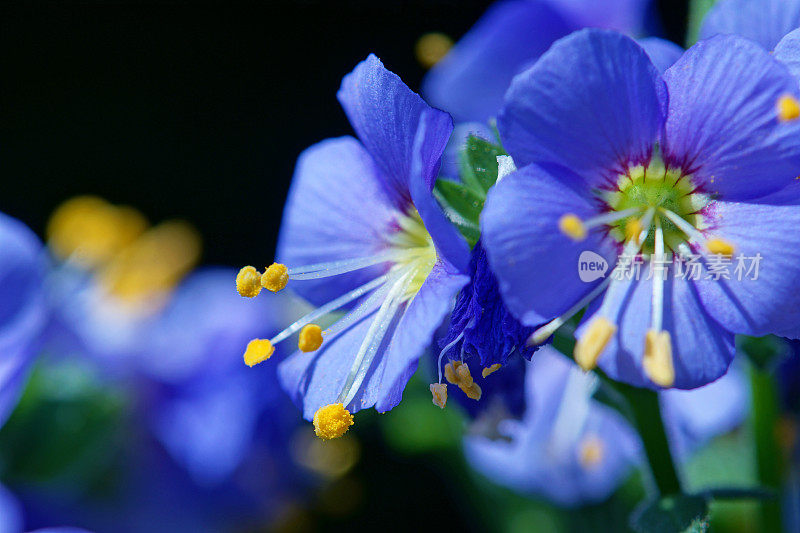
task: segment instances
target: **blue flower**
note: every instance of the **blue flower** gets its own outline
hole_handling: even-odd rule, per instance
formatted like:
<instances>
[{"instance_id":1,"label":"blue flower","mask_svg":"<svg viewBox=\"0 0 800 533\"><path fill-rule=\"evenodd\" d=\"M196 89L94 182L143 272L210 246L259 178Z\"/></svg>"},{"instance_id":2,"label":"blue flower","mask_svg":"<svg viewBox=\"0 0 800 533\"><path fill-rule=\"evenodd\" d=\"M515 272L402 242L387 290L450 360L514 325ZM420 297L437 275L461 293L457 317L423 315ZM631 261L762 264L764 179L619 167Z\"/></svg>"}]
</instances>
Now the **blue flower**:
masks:
<instances>
[{"instance_id":1,"label":"blue flower","mask_svg":"<svg viewBox=\"0 0 800 533\"><path fill-rule=\"evenodd\" d=\"M449 395L458 399L473 416L485 407L496 408L495 401L500 400L501 406L514 416L521 416L525 406L523 389L524 375L523 360L529 360L538 347L525 345L534 328L523 326L508 310L502 302L496 278L489 267L482 245L479 241L473 249L469 266L470 281L459 294L450 321L447 333L439 343L442 350L437 363L441 379L441 369L448 366L452 367L454 361L472 368L474 374L470 374L481 392L479 402L463 393Z\"/></svg>"},{"instance_id":2,"label":"blue flower","mask_svg":"<svg viewBox=\"0 0 800 533\"><path fill-rule=\"evenodd\" d=\"M759 44L768 51L775 51L776 57L780 57L781 52L785 52L789 42L781 42L787 34L794 33L800 25L800 0L720 0L709 11L704 19L700 29L699 38L704 39L720 34L735 34L751 40Z\"/></svg>"},{"instance_id":3,"label":"blue flower","mask_svg":"<svg viewBox=\"0 0 800 533\"><path fill-rule=\"evenodd\" d=\"M505 420L499 424L500 438L473 434L465 438L465 453L470 464L493 481L520 492L540 496L564 507L605 500L615 490L633 468L642 464L642 447L638 436L621 414L591 398L598 383L593 375L584 373L567 358L550 347L543 347L526 366L525 389L528 407L522 420ZM691 391L668 390L661 393L660 402L672 452L684 462L691 453L714 437L733 429L743 422L747 412L747 390L743 376L736 370L709 386Z\"/></svg>"},{"instance_id":4,"label":"blue flower","mask_svg":"<svg viewBox=\"0 0 800 533\"><path fill-rule=\"evenodd\" d=\"M458 273L467 267L468 249L464 240L443 214L431 193L453 122L447 114L430 107L372 54L344 78L337 96L359 138L345 137L326 140L306 150L299 158L284 215L277 253L280 263L273 264L261 275L252 267L243 268L236 282L241 295L254 296L264 287L277 292L290 280L297 293L320 307L271 339L252 342L245 357L251 365L270 356L273 344L300 330L299 352L280 364L279 375L283 386L324 439L339 436L353 423L351 413L370 406L385 412L397 404L423 350L430 344L434 332L450 309L453 297L469 279ZM342 307L348 313L324 331L314 323Z\"/></svg>"},{"instance_id":5,"label":"blue flower","mask_svg":"<svg viewBox=\"0 0 800 533\"><path fill-rule=\"evenodd\" d=\"M475 25L456 45L445 58L430 71L423 84L423 94L435 106L450 112L458 123L467 122L485 123L489 119L496 116L502 104L504 95L514 76L532 64L557 40L582 27L599 27L637 34L641 31L650 0L508 0L495 3ZM669 42L654 38L648 40L647 51L674 61L680 54L681 48Z\"/></svg>"},{"instance_id":6,"label":"blue flower","mask_svg":"<svg viewBox=\"0 0 800 533\"><path fill-rule=\"evenodd\" d=\"M734 332L757 336L773 333L795 337L800 335L800 308L790 296L800 288L800 238L794 229L800 222L800 209L795 205L773 205L761 199L788 186L800 172L800 129L795 117L785 115L782 104L797 102L798 86L785 67L752 42L732 36L720 36L698 43L662 76L637 44L621 34L599 30L583 30L558 42L538 63L515 79L497 123L505 146L520 170L504 178L489 193L482 217L483 242L507 306L526 326L552 321L534 334L533 341L543 341L570 316L591 303L577 332L576 359L586 370L598 364L613 378L638 386L692 389L722 377L734 356Z\"/></svg>"},{"instance_id":7,"label":"blue flower","mask_svg":"<svg viewBox=\"0 0 800 533\"><path fill-rule=\"evenodd\" d=\"M0 426L4 423L17 402L35 354L40 345L40 339L47 316L42 280L45 276L46 266L40 242L32 232L19 221L0 213L0 299L0 351L3 355L0 359Z\"/></svg>"},{"instance_id":8,"label":"blue flower","mask_svg":"<svg viewBox=\"0 0 800 533\"><path fill-rule=\"evenodd\" d=\"M559 505L570 506L603 500L611 493L640 460L641 444L636 433L618 412L590 398L597 385L594 375L584 373L567 358L550 347L543 347L530 362L524 379L528 406L523 420L505 420L498 428L503 438L493 439L478 435L466 436L464 444L466 457L471 466L497 483L523 493L541 496Z\"/></svg>"}]
</instances>

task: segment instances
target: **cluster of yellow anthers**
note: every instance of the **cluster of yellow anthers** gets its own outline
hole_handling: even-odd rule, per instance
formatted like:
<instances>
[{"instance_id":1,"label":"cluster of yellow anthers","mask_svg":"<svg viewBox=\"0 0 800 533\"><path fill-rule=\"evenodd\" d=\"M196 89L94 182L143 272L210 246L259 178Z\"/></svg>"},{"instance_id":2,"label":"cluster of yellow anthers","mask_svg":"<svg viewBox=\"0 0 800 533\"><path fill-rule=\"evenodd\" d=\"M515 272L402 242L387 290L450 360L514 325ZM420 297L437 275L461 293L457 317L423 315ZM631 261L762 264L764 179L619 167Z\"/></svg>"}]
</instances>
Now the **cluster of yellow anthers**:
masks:
<instances>
[{"instance_id":1,"label":"cluster of yellow anthers","mask_svg":"<svg viewBox=\"0 0 800 533\"><path fill-rule=\"evenodd\" d=\"M480 386L475 383L471 375L468 365L460 361L453 361L444 366L444 375L446 380L451 384L457 385L470 399L476 400L480 400L482 393ZM430 385L430 390L432 394L432 400L433 404L441 408L446 407L447 397L447 384L438 382ZM483 369L481 373L484 379L501 368L501 364L497 363Z\"/></svg>"},{"instance_id":2,"label":"cluster of yellow anthers","mask_svg":"<svg viewBox=\"0 0 800 533\"><path fill-rule=\"evenodd\" d=\"M285 265L278 263L272 263L261 275L254 266L243 267L239 272L236 279L237 292L243 297L252 298L258 296L263 288L273 292L278 292L286 287L289 279L288 269ZM267 339L254 339L248 345L244 355L245 363L251 367L268 359L274 352L274 341ZM298 342L298 348L304 352L314 352L322 345L323 339L321 328L315 324L306 324L300 331Z\"/></svg>"}]
</instances>

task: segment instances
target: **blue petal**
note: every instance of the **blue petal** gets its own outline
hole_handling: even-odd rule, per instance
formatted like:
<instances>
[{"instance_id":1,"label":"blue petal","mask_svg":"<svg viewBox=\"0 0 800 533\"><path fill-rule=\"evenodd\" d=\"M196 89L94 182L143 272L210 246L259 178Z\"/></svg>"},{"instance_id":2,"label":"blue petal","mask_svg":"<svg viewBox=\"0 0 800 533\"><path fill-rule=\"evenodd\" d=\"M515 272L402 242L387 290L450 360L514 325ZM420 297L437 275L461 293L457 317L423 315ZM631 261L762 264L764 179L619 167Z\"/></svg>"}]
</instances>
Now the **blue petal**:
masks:
<instances>
[{"instance_id":1,"label":"blue petal","mask_svg":"<svg viewBox=\"0 0 800 533\"><path fill-rule=\"evenodd\" d=\"M664 287L663 329L670 333L675 374L674 388L691 389L708 384L725 374L735 354L734 335L715 322L707 313L692 282L675 278L673 271L670 267ZM644 372L642 365L646 332L651 326L652 300L652 282L643 266L639 280L614 280L604 296L603 307L599 312L617 326L617 333L611 340L598 361L599 366L612 378L636 386L656 388ZM580 336L597 311L600 302L596 301L586 314L575 336Z\"/></svg>"},{"instance_id":2,"label":"blue petal","mask_svg":"<svg viewBox=\"0 0 800 533\"><path fill-rule=\"evenodd\" d=\"M0 485L0 533L22 533L24 525L21 506L14 496L4 487Z\"/></svg>"},{"instance_id":3,"label":"blue petal","mask_svg":"<svg viewBox=\"0 0 800 533\"><path fill-rule=\"evenodd\" d=\"M397 207L404 208L410 200L409 179L411 174L414 142L422 114L426 111L434 111L419 96L408 88L397 75L387 70L376 56L372 54L343 79L337 96L359 139L373 159L379 171L377 175L386 190L396 202ZM438 171L438 156L435 161L425 158L425 163L435 163Z\"/></svg>"},{"instance_id":4,"label":"blue petal","mask_svg":"<svg viewBox=\"0 0 800 533\"><path fill-rule=\"evenodd\" d=\"M380 381L370 380L368 388L378 386L376 409L381 412L388 411L400 402L403 389L416 368L418 360L426 348L431 344L434 333L452 307L452 303L459 290L468 282L469 278L454 272L442 263L436 265L413 300L411 301L398 325L389 347L381 363Z\"/></svg>"},{"instance_id":5,"label":"blue petal","mask_svg":"<svg viewBox=\"0 0 800 533\"><path fill-rule=\"evenodd\" d=\"M715 203L708 216L712 234L733 243L736 249L728 270L731 280L701 280L697 282L700 298L710 314L722 325L733 332L757 336L774 333L795 338L800 337L800 308L793 296L800 292L800 238L796 229L800 226L800 205L770 205L719 201ZM747 270L759 253L762 258L758 261L758 278L754 280L755 271L747 276ZM741 254L743 268L741 277L735 273Z\"/></svg>"},{"instance_id":6,"label":"blue petal","mask_svg":"<svg viewBox=\"0 0 800 533\"><path fill-rule=\"evenodd\" d=\"M705 39L718 34L735 34L756 42L768 51L772 51L776 45L786 34L800 26L800 0L721 0L715 4L705 17L700 30L700 38Z\"/></svg>"},{"instance_id":7,"label":"blue petal","mask_svg":"<svg viewBox=\"0 0 800 533\"><path fill-rule=\"evenodd\" d=\"M3 355L0 359L0 426L3 423L17 402L35 351L40 346L40 335L46 319L46 309L42 281L45 276L45 264L41 244L32 232L20 222L0 213L0 308L0 351Z\"/></svg>"},{"instance_id":8,"label":"blue petal","mask_svg":"<svg viewBox=\"0 0 800 533\"><path fill-rule=\"evenodd\" d=\"M645 15L652 2L648 0L547 0L550 4L557 8L580 26L606 28L634 35L639 33L644 29Z\"/></svg>"},{"instance_id":9,"label":"blue petal","mask_svg":"<svg viewBox=\"0 0 800 533\"><path fill-rule=\"evenodd\" d=\"M786 65L795 79L800 80L800 29L790 31L777 45L774 51L774 57Z\"/></svg>"},{"instance_id":10,"label":"blue petal","mask_svg":"<svg viewBox=\"0 0 800 533\"><path fill-rule=\"evenodd\" d=\"M504 96L514 75L530 65L556 41L578 27L568 23L545 2L525 0L511 0L494 3L475 25L455 46L444 59L431 69L424 82L422 92L431 104L451 113L457 122L473 121L486 122L499 112Z\"/></svg>"},{"instance_id":11,"label":"blue petal","mask_svg":"<svg viewBox=\"0 0 800 533\"><path fill-rule=\"evenodd\" d=\"M643 48L654 65L660 72L664 72L674 64L681 56L684 52L683 48L672 42L664 39L652 37L637 40L638 44Z\"/></svg>"},{"instance_id":12,"label":"blue petal","mask_svg":"<svg viewBox=\"0 0 800 533\"><path fill-rule=\"evenodd\" d=\"M797 175L800 168L800 125L779 122L776 115L776 104L780 97L788 93L800 97L797 84L785 67L752 42L733 36L718 36L699 43L686 52L676 64L665 73L670 95L669 115L666 126L665 153L667 162L693 173L695 182L707 193L718 193L729 199L755 198L783 188Z\"/></svg>"},{"instance_id":13,"label":"blue petal","mask_svg":"<svg viewBox=\"0 0 800 533\"><path fill-rule=\"evenodd\" d=\"M546 171L534 164L505 177L489 192L482 216L482 240L505 302L513 314L525 325L536 326L563 313L593 289L601 280L585 283L578 276L579 257L586 251L597 253L613 268L618 251L600 231L591 232L585 241L575 242L559 231L558 222L561 216L572 213L584 219L594 216L596 212L592 197L581 186L581 180L564 169L550 168Z\"/></svg>"},{"instance_id":14,"label":"blue petal","mask_svg":"<svg viewBox=\"0 0 800 533\"><path fill-rule=\"evenodd\" d=\"M666 90L660 75L643 50L632 40L620 34L599 30L581 30L559 41L532 67L515 77L505 99L505 103L498 120L498 125L504 145L519 167L536 162L551 162L560 164L582 175L590 184L595 185L607 178L610 170L647 160L662 129L666 107Z\"/></svg>"},{"instance_id":15,"label":"blue petal","mask_svg":"<svg viewBox=\"0 0 800 533\"><path fill-rule=\"evenodd\" d=\"M452 298L469 279L464 276L456 275L440 262L435 267L413 300L407 304L402 316L392 324L358 392L347 407L352 413L374 405L379 411L389 410L399 402L405 385L413 373L423 350L431 343L433 333L451 307ZM324 344L316 353L297 352L279 365L279 378L282 386L296 404L302 407L304 417L310 421L317 409L337 401L351 368L355 356L366 335L374 317L374 312Z\"/></svg>"},{"instance_id":16,"label":"blue petal","mask_svg":"<svg viewBox=\"0 0 800 533\"><path fill-rule=\"evenodd\" d=\"M382 185L374 162L362 145L351 136L323 141L307 149L299 158L284 211L277 253L278 260L292 266L296 266L371 256L386 249L386 238L395 222L397 211L390 196ZM374 267L330 278L293 284L292 288L315 304L322 304L376 277L386 267Z\"/></svg>"},{"instance_id":17,"label":"blue petal","mask_svg":"<svg viewBox=\"0 0 800 533\"><path fill-rule=\"evenodd\" d=\"M453 129L452 121L448 114L435 110L425 112L421 115L413 149L412 172L410 179L410 191L413 203L434 243L438 256L460 271L466 270L469 258L469 248L466 241L453 224L448 220L433 195L433 190L443 152Z\"/></svg>"},{"instance_id":18,"label":"blue petal","mask_svg":"<svg viewBox=\"0 0 800 533\"><path fill-rule=\"evenodd\" d=\"M690 391L670 390L662 392L660 400L664 419L674 454L681 460L686 460L690 454L717 436L732 430L743 423L748 413L749 393L744 373L734 364L724 376L710 384Z\"/></svg>"}]
</instances>

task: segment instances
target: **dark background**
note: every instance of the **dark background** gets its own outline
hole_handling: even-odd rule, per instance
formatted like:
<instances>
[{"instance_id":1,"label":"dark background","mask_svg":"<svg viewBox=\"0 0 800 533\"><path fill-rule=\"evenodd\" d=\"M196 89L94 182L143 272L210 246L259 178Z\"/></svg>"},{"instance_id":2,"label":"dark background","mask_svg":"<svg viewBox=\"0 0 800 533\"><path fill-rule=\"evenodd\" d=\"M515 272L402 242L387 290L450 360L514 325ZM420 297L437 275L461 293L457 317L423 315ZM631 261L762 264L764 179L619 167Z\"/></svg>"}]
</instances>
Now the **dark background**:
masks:
<instances>
[{"instance_id":1,"label":"dark background","mask_svg":"<svg viewBox=\"0 0 800 533\"><path fill-rule=\"evenodd\" d=\"M118 2L108 4L62 3L0 7L0 211L22 219L41 235L52 209L72 195L90 193L140 208L154 222L173 217L187 218L199 228L205 240L204 262L235 265L268 263L272 257L282 206L297 155L315 141L352 132L334 96L342 76L373 51L415 91L425 73L414 59L413 44L426 31L442 31L457 39L466 32L490 2L441 0L424 2L356 1L291 1L251 5L199 6L181 2L161 4ZM662 0L658 4L667 37L682 43L686 12L685 2Z\"/></svg>"}]
</instances>

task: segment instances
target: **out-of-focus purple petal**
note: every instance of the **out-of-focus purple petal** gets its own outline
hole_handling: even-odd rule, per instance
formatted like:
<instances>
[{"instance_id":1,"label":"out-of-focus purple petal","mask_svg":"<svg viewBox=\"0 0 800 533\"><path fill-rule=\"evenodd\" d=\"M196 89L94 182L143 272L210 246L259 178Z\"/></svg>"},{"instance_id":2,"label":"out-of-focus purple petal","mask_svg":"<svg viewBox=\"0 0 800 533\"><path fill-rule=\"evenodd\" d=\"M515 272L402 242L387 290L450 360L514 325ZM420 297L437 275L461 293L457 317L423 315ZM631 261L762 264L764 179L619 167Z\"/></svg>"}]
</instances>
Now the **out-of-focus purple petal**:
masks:
<instances>
[{"instance_id":1,"label":"out-of-focus purple petal","mask_svg":"<svg viewBox=\"0 0 800 533\"><path fill-rule=\"evenodd\" d=\"M570 20L575 21L579 26L594 27L610 29L634 35L642 31L645 20L645 14L651 4L651 0L547 0L550 4L558 8L564 13L568 15Z\"/></svg>"},{"instance_id":2,"label":"out-of-focus purple petal","mask_svg":"<svg viewBox=\"0 0 800 533\"><path fill-rule=\"evenodd\" d=\"M681 56L684 52L684 49L678 45L670 41L655 37L650 37L637 40L638 44L643 48L657 69L662 73L672 66Z\"/></svg>"},{"instance_id":3,"label":"out-of-focus purple petal","mask_svg":"<svg viewBox=\"0 0 800 533\"><path fill-rule=\"evenodd\" d=\"M444 59L431 69L424 82L422 91L427 100L433 105L451 113L457 122L475 121L485 123L499 112L505 94L514 76L532 63L551 46L553 42L579 27L565 21L563 17L546 2L535 0L510 0L494 3L475 25L455 46Z\"/></svg>"},{"instance_id":4,"label":"out-of-focus purple petal","mask_svg":"<svg viewBox=\"0 0 800 533\"><path fill-rule=\"evenodd\" d=\"M772 51L776 45L786 34L800 26L800 0L720 0L707 13L700 30L700 38L705 39L718 34L735 34L756 42L768 51Z\"/></svg>"},{"instance_id":5,"label":"out-of-focus purple petal","mask_svg":"<svg viewBox=\"0 0 800 533\"><path fill-rule=\"evenodd\" d=\"M786 65L796 80L800 81L800 29L796 29L785 35L776 46L774 52L774 57Z\"/></svg>"}]
</instances>

